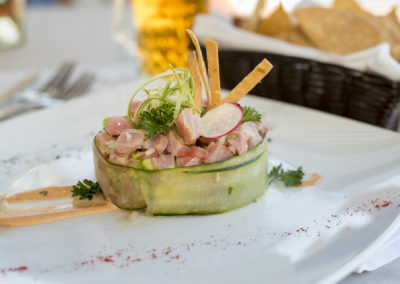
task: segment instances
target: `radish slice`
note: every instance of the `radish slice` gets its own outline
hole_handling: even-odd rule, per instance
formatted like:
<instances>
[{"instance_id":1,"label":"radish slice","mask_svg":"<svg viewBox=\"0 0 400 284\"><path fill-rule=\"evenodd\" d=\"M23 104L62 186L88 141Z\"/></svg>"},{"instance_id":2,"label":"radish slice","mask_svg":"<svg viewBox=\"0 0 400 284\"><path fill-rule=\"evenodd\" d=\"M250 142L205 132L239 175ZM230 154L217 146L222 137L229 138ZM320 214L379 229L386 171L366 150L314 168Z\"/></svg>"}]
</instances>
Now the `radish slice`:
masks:
<instances>
[{"instance_id":1,"label":"radish slice","mask_svg":"<svg viewBox=\"0 0 400 284\"><path fill-rule=\"evenodd\" d=\"M218 138L228 134L235 130L241 123L243 118L243 110L239 104L235 103L228 102L206 112L201 119L201 130L200 132L203 137L211 139Z\"/></svg>"}]
</instances>

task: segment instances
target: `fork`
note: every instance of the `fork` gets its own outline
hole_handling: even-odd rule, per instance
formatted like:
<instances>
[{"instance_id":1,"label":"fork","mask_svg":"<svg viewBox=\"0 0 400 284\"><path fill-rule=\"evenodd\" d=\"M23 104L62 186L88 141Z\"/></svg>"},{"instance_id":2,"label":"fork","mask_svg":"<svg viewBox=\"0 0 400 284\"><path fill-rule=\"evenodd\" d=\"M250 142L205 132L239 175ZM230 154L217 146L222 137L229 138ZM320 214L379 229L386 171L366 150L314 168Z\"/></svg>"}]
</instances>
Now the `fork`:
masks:
<instances>
[{"instance_id":1,"label":"fork","mask_svg":"<svg viewBox=\"0 0 400 284\"><path fill-rule=\"evenodd\" d=\"M90 87L96 78L93 74L89 73L82 74L76 81L67 88L66 82L69 80L75 67L75 64L71 62L67 62L60 66L50 80L37 90L30 90L16 94L12 99L0 105L0 121L12 117L30 110L38 109L59 104L74 97L84 94Z\"/></svg>"}]
</instances>

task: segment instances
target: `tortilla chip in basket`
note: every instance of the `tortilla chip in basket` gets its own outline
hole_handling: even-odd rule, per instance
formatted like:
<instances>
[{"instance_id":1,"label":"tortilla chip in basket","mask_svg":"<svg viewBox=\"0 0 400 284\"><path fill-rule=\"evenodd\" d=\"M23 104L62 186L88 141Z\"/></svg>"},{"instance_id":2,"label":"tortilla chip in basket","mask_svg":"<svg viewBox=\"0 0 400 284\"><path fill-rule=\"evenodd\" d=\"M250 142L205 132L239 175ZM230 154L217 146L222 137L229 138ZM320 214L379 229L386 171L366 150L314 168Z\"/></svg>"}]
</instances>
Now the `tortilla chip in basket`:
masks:
<instances>
[{"instance_id":1,"label":"tortilla chip in basket","mask_svg":"<svg viewBox=\"0 0 400 284\"><path fill-rule=\"evenodd\" d=\"M310 40L321 50L343 54L353 53L376 45L380 43L384 40L384 36L378 25L370 20L370 17L342 10L330 9L319 7L307 7L293 12L299 21L301 28Z\"/></svg>"},{"instance_id":2,"label":"tortilla chip in basket","mask_svg":"<svg viewBox=\"0 0 400 284\"><path fill-rule=\"evenodd\" d=\"M277 35L277 37L285 40L294 44L311 47L314 47L314 45L309 39L300 27L301 26L295 26L285 34L279 35Z\"/></svg>"},{"instance_id":3,"label":"tortilla chip in basket","mask_svg":"<svg viewBox=\"0 0 400 284\"><path fill-rule=\"evenodd\" d=\"M393 8L388 14L386 17L396 28L396 31L397 29L400 33L400 24L399 19L396 12L396 8Z\"/></svg>"},{"instance_id":4,"label":"tortilla chip in basket","mask_svg":"<svg viewBox=\"0 0 400 284\"><path fill-rule=\"evenodd\" d=\"M240 26L245 29L252 31L256 30L256 29L259 24L261 18L261 14L263 10L267 3L267 0L258 0L258 1L250 19L242 22Z\"/></svg>"},{"instance_id":5,"label":"tortilla chip in basket","mask_svg":"<svg viewBox=\"0 0 400 284\"><path fill-rule=\"evenodd\" d=\"M286 12L283 7L281 3L278 8L274 11L274 13L267 18L261 20L259 25L256 31L258 33L270 36L287 33L289 31L295 26L290 17Z\"/></svg>"},{"instance_id":6,"label":"tortilla chip in basket","mask_svg":"<svg viewBox=\"0 0 400 284\"><path fill-rule=\"evenodd\" d=\"M366 15L373 16L373 15L366 11L354 0L335 0L333 4L332 3L332 8L335 9L348 11L353 13L357 13Z\"/></svg>"}]
</instances>

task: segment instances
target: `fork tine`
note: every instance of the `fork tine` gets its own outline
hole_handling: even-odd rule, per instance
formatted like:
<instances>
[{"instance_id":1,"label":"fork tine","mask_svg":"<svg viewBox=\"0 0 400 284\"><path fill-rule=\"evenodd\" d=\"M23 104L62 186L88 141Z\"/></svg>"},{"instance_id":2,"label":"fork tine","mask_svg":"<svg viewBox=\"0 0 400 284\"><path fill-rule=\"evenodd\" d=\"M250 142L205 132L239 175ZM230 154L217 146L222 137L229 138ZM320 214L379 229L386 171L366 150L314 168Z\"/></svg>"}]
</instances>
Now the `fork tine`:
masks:
<instances>
[{"instance_id":1,"label":"fork tine","mask_svg":"<svg viewBox=\"0 0 400 284\"><path fill-rule=\"evenodd\" d=\"M68 63L63 63L53 74L53 75L50 80L49 79L45 85L39 90L42 92L43 92L55 84L59 79L67 70L70 65L70 63L66 62Z\"/></svg>"},{"instance_id":2,"label":"fork tine","mask_svg":"<svg viewBox=\"0 0 400 284\"><path fill-rule=\"evenodd\" d=\"M41 92L48 93L52 96L55 97L60 93L66 82L69 78L71 76L72 72L75 67L75 63L71 62L67 62L67 63L62 64L59 68L55 73L55 74L48 82L45 86L40 89Z\"/></svg>"},{"instance_id":3,"label":"fork tine","mask_svg":"<svg viewBox=\"0 0 400 284\"><path fill-rule=\"evenodd\" d=\"M79 96L85 93L90 87L94 81L96 76L90 73L86 73L82 75L70 86L70 88L62 95L63 99L68 99Z\"/></svg>"}]
</instances>

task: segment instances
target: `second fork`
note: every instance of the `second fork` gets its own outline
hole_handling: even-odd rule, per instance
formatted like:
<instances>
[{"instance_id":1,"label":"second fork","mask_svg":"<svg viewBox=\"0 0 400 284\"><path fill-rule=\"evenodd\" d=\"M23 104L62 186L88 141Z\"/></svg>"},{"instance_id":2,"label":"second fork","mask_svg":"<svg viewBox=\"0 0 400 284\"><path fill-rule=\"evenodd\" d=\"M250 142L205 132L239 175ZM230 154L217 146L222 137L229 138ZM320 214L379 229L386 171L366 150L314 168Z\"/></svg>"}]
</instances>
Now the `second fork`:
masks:
<instances>
[{"instance_id":1,"label":"second fork","mask_svg":"<svg viewBox=\"0 0 400 284\"><path fill-rule=\"evenodd\" d=\"M71 76L76 64L68 62L61 65L49 81L37 90L28 90L15 95L12 101L0 105L0 121L7 118L26 112L26 111L59 104L73 97L79 96L87 91L94 81L95 77L93 74L87 73L80 76L74 83L67 87L67 83Z\"/></svg>"}]
</instances>

